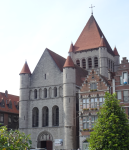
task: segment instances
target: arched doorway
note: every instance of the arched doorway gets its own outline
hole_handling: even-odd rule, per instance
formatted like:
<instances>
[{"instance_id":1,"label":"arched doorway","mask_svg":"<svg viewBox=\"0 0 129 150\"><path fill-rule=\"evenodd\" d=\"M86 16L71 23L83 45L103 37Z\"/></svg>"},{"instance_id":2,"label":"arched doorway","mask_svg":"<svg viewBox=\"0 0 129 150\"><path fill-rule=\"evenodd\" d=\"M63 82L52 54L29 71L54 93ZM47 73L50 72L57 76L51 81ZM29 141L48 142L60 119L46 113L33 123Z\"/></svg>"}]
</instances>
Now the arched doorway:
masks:
<instances>
[{"instance_id":1,"label":"arched doorway","mask_svg":"<svg viewBox=\"0 0 129 150\"><path fill-rule=\"evenodd\" d=\"M48 150L52 150L53 144L53 139L52 135L48 132L46 131L44 131L40 133L37 140L37 148L46 148Z\"/></svg>"},{"instance_id":2,"label":"arched doorway","mask_svg":"<svg viewBox=\"0 0 129 150\"><path fill-rule=\"evenodd\" d=\"M89 144L86 139L83 143L83 150L89 150Z\"/></svg>"}]
</instances>

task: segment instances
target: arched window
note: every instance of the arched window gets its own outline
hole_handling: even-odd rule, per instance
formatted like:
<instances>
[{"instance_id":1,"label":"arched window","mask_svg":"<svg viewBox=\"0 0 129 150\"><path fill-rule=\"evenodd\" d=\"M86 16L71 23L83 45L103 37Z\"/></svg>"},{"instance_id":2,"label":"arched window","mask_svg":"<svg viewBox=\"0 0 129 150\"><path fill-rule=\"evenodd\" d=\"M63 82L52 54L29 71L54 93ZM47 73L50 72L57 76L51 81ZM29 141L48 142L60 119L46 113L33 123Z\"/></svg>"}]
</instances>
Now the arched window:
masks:
<instances>
[{"instance_id":1,"label":"arched window","mask_svg":"<svg viewBox=\"0 0 129 150\"><path fill-rule=\"evenodd\" d=\"M90 58L88 58L88 67L91 68L92 68L92 59Z\"/></svg>"},{"instance_id":2,"label":"arched window","mask_svg":"<svg viewBox=\"0 0 129 150\"><path fill-rule=\"evenodd\" d=\"M57 97L57 87L54 87L54 97Z\"/></svg>"},{"instance_id":3,"label":"arched window","mask_svg":"<svg viewBox=\"0 0 129 150\"><path fill-rule=\"evenodd\" d=\"M33 107L32 114L32 127L38 127L39 117L39 111L37 107L35 107L34 109Z\"/></svg>"},{"instance_id":4,"label":"arched window","mask_svg":"<svg viewBox=\"0 0 129 150\"><path fill-rule=\"evenodd\" d=\"M59 94L62 98L63 95L63 91L62 87L59 87Z\"/></svg>"},{"instance_id":5,"label":"arched window","mask_svg":"<svg viewBox=\"0 0 129 150\"><path fill-rule=\"evenodd\" d=\"M49 91L49 96L51 99L52 95L52 88L50 86Z\"/></svg>"},{"instance_id":6,"label":"arched window","mask_svg":"<svg viewBox=\"0 0 129 150\"><path fill-rule=\"evenodd\" d=\"M34 93L31 91L29 93L30 100L34 99L33 98L32 94Z\"/></svg>"},{"instance_id":7,"label":"arched window","mask_svg":"<svg viewBox=\"0 0 129 150\"><path fill-rule=\"evenodd\" d=\"M37 89L35 89L34 92L34 98L37 99Z\"/></svg>"},{"instance_id":8,"label":"arched window","mask_svg":"<svg viewBox=\"0 0 129 150\"><path fill-rule=\"evenodd\" d=\"M97 68L98 66L98 58L96 56L94 59L94 67Z\"/></svg>"},{"instance_id":9,"label":"arched window","mask_svg":"<svg viewBox=\"0 0 129 150\"><path fill-rule=\"evenodd\" d=\"M85 69L86 69L86 60L84 59L82 59L82 68Z\"/></svg>"},{"instance_id":10,"label":"arched window","mask_svg":"<svg viewBox=\"0 0 129 150\"><path fill-rule=\"evenodd\" d=\"M79 67L80 65L80 60L76 60L76 63Z\"/></svg>"},{"instance_id":11,"label":"arched window","mask_svg":"<svg viewBox=\"0 0 129 150\"><path fill-rule=\"evenodd\" d=\"M59 107L58 106L54 106L52 110L53 115L52 118L53 116L52 120L53 119L52 123L53 121L53 126L59 126Z\"/></svg>"},{"instance_id":12,"label":"arched window","mask_svg":"<svg viewBox=\"0 0 129 150\"><path fill-rule=\"evenodd\" d=\"M41 100L42 97L42 89L39 90L39 96Z\"/></svg>"},{"instance_id":13,"label":"arched window","mask_svg":"<svg viewBox=\"0 0 129 150\"><path fill-rule=\"evenodd\" d=\"M48 120L49 116L49 112L48 107L44 106L46 107L43 107L42 112L42 125L43 127L48 126L48 124L49 118Z\"/></svg>"},{"instance_id":14,"label":"arched window","mask_svg":"<svg viewBox=\"0 0 129 150\"><path fill-rule=\"evenodd\" d=\"M48 89L44 88L44 98L47 98L47 90Z\"/></svg>"}]
</instances>

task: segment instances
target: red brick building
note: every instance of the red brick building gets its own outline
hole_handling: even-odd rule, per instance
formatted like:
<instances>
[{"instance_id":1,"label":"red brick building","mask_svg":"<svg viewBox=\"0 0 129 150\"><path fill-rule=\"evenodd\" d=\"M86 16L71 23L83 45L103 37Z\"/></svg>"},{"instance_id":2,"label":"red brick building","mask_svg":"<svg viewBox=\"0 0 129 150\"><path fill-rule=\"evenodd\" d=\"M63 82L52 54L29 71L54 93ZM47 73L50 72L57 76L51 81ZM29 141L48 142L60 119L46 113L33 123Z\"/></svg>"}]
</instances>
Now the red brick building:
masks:
<instances>
[{"instance_id":1,"label":"red brick building","mask_svg":"<svg viewBox=\"0 0 129 150\"><path fill-rule=\"evenodd\" d=\"M15 95L8 94L8 92L6 89L5 93L0 92L0 123L1 127L3 125L7 126L8 130L11 129L18 129L19 125L19 96L15 96Z\"/></svg>"},{"instance_id":2,"label":"red brick building","mask_svg":"<svg viewBox=\"0 0 129 150\"><path fill-rule=\"evenodd\" d=\"M124 57L120 64L116 73L114 74L116 74L114 78L115 82L115 87L114 85L115 89L113 90L115 90L117 94L117 98L119 99L121 104L127 115L129 115L129 63L126 57Z\"/></svg>"}]
</instances>

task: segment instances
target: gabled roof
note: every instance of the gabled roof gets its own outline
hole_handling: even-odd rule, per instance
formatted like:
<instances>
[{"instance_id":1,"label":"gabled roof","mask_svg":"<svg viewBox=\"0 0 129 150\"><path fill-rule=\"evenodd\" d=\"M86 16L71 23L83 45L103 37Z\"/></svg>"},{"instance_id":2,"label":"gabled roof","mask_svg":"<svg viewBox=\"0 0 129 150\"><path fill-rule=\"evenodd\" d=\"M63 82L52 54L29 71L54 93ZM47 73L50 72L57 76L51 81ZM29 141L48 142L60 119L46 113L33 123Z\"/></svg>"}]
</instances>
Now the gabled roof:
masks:
<instances>
[{"instance_id":1,"label":"gabled roof","mask_svg":"<svg viewBox=\"0 0 129 150\"><path fill-rule=\"evenodd\" d=\"M119 54L115 46L114 50L114 54L115 56L119 56Z\"/></svg>"},{"instance_id":2,"label":"gabled roof","mask_svg":"<svg viewBox=\"0 0 129 150\"><path fill-rule=\"evenodd\" d=\"M68 56L63 67L63 68L70 67L75 68L73 61L71 58L71 56Z\"/></svg>"},{"instance_id":3,"label":"gabled roof","mask_svg":"<svg viewBox=\"0 0 129 150\"><path fill-rule=\"evenodd\" d=\"M73 43L71 43L70 47L69 52L73 52L74 51L73 47Z\"/></svg>"},{"instance_id":4,"label":"gabled roof","mask_svg":"<svg viewBox=\"0 0 129 150\"><path fill-rule=\"evenodd\" d=\"M26 61L20 73L21 74L31 74L30 70Z\"/></svg>"},{"instance_id":5,"label":"gabled roof","mask_svg":"<svg viewBox=\"0 0 129 150\"><path fill-rule=\"evenodd\" d=\"M98 25L93 15L92 14L88 21L86 25L80 35L74 46L74 52L86 50L92 49L99 48L101 39L102 35L103 36L106 46L110 54L111 53L113 56L114 54L104 35Z\"/></svg>"},{"instance_id":6,"label":"gabled roof","mask_svg":"<svg viewBox=\"0 0 129 150\"><path fill-rule=\"evenodd\" d=\"M1 103L3 99L4 101L5 107L1 107L0 105L0 111L1 111L9 113L14 113L18 114L19 112L20 111L16 108L16 104L17 106L19 102L19 96L17 96L9 94L6 96L5 93L0 92L0 103ZM12 109L9 108L8 105L10 101L12 104Z\"/></svg>"},{"instance_id":7,"label":"gabled roof","mask_svg":"<svg viewBox=\"0 0 129 150\"><path fill-rule=\"evenodd\" d=\"M51 56L57 65L61 72L63 72L63 67L66 60L65 58L55 53L47 48L48 51Z\"/></svg>"}]
</instances>

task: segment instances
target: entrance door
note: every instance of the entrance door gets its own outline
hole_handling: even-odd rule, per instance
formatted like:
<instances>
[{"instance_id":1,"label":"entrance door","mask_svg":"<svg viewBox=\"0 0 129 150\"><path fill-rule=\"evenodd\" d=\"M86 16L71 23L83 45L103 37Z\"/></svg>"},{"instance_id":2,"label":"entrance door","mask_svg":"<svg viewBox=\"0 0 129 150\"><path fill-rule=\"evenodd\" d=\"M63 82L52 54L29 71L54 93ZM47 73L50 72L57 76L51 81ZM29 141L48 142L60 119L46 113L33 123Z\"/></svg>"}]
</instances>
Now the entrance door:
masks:
<instances>
[{"instance_id":1,"label":"entrance door","mask_svg":"<svg viewBox=\"0 0 129 150\"><path fill-rule=\"evenodd\" d=\"M46 141L41 141L41 148L46 148Z\"/></svg>"},{"instance_id":2,"label":"entrance door","mask_svg":"<svg viewBox=\"0 0 129 150\"><path fill-rule=\"evenodd\" d=\"M39 148L46 148L48 150L52 150L52 141L41 141L41 147Z\"/></svg>"},{"instance_id":3,"label":"entrance door","mask_svg":"<svg viewBox=\"0 0 129 150\"><path fill-rule=\"evenodd\" d=\"M83 150L88 150L89 148L88 149L89 143L86 141L84 141L83 144Z\"/></svg>"}]
</instances>

